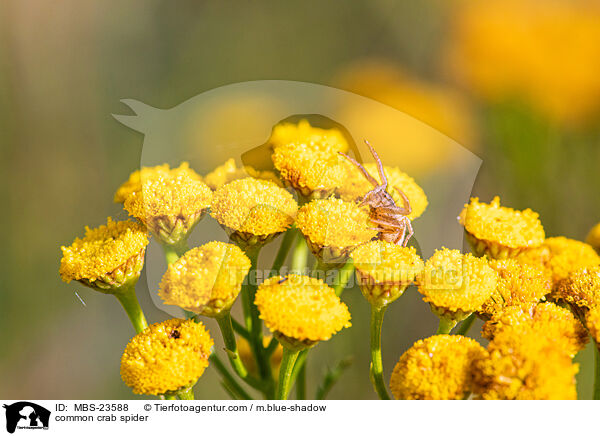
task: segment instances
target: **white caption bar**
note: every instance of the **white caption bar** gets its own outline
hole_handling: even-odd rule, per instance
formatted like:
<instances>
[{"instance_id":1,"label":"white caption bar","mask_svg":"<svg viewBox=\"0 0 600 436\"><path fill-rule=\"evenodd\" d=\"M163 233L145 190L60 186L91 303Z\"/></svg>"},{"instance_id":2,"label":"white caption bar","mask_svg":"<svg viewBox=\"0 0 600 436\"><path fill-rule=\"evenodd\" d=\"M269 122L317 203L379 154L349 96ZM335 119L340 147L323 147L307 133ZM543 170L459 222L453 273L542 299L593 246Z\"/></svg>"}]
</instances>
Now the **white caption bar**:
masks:
<instances>
[{"instance_id":1,"label":"white caption bar","mask_svg":"<svg viewBox=\"0 0 600 436\"><path fill-rule=\"evenodd\" d=\"M506 436L506 431L516 431L520 434L575 434L593 429L592 419L599 406L593 402L500 402L466 401L433 402L363 401L173 401L148 400L127 401L71 401L1 400L3 405L0 435L6 430L20 436L41 434L33 430L43 430L43 435L86 435L129 434L162 435L178 433L205 434L224 431L228 434L295 435L305 435L308 429L317 434L375 436L380 434L407 435L437 434L452 435L486 434ZM555 418L567 416L571 419Z\"/></svg>"}]
</instances>

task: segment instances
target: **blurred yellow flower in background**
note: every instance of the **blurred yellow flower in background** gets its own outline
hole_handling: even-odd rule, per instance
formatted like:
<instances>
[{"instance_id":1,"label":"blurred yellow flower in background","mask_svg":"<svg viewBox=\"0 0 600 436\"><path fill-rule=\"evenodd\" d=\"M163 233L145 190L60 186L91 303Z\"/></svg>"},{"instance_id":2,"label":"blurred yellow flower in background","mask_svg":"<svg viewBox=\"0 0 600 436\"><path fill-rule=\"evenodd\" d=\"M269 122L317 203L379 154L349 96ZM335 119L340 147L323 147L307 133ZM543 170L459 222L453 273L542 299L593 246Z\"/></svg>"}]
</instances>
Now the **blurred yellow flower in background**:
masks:
<instances>
[{"instance_id":1,"label":"blurred yellow flower in background","mask_svg":"<svg viewBox=\"0 0 600 436\"><path fill-rule=\"evenodd\" d=\"M600 13L600 3L593 0L491 0L483 2L458 2L453 21L453 30L449 39L445 61L452 73L465 86L484 99L494 102L516 99L522 99L551 118L568 124L590 120L600 109Z\"/></svg>"},{"instance_id":2,"label":"blurred yellow flower in background","mask_svg":"<svg viewBox=\"0 0 600 436\"><path fill-rule=\"evenodd\" d=\"M394 164L402 164L402 169L416 175L425 174L446 163L452 152L448 140L434 134L432 128L472 150L477 150L477 132L468 104L462 96L450 88L412 76L402 67L383 59L361 60L345 68L339 72L333 83L340 88L366 96L405 113L411 118L391 117L390 112L381 108L366 112L363 107L346 106L340 110L351 121L347 124L354 127L367 126L360 130L373 132L368 138L376 147L380 155L385 156L387 152L392 153L395 158ZM424 128L412 118L420 120L430 128Z\"/></svg>"},{"instance_id":3,"label":"blurred yellow flower in background","mask_svg":"<svg viewBox=\"0 0 600 436\"><path fill-rule=\"evenodd\" d=\"M586 243L587 243L593 247L600 255L600 223L599 223L593 227L590 231L586 239Z\"/></svg>"}]
</instances>

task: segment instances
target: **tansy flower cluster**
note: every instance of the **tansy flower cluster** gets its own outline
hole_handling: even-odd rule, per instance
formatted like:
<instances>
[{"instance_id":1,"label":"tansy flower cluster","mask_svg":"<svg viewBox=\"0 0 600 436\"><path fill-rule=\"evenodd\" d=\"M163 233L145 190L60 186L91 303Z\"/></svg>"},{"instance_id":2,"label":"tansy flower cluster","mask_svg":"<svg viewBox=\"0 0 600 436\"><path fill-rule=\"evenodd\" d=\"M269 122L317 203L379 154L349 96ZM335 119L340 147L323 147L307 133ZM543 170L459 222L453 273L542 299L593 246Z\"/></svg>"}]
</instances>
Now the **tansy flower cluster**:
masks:
<instances>
[{"instance_id":1,"label":"tansy flower cluster","mask_svg":"<svg viewBox=\"0 0 600 436\"><path fill-rule=\"evenodd\" d=\"M458 216L474 254L443 247L425 255L412 239L411 223L424 213L430 200L415 180L399 168L385 166L370 146L375 162L361 164L346 154L353 142L337 128L312 126L307 120L276 125L270 139L273 168L239 167L232 158L201 176L186 163L172 168L166 164L135 170L114 196L136 221L113 221L87 232L63 250L59 271L64 281L77 281L93 289L117 297L137 332L122 353L121 378L136 394L155 395L165 399L194 399L193 387L210 363L226 392L234 399L287 399L295 386L297 399L305 399L312 348L342 335L352 335L350 309L342 300L356 283L370 309L370 365L363 370L380 399L404 399L568 399L576 397L573 358L600 330L600 257L589 244L561 237L546 237L539 215L528 209L521 211L500 205L498 196L488 204L473 197ZM389 379L385 378L381 342L385 313L391 304L400 304L413 284L440 322L436 335L417 341L409 350L395 350L400 357ZM157 238L167 264L157 289L152 289L165 304L179 308L181 316L149 326L134 290L143 267L145 251L151 237ZM205 216L224 231L199 246L189 247L190 234ZM324 373L317 396L322 399L348 366L346 358ZM485 321L481 334L488 341L487 348L466 336L476 317ZM269 270L264 247L275 241L279 245ZM209 333L201 321L209 316L220 334Z\"/></svg>"}]
</instances>

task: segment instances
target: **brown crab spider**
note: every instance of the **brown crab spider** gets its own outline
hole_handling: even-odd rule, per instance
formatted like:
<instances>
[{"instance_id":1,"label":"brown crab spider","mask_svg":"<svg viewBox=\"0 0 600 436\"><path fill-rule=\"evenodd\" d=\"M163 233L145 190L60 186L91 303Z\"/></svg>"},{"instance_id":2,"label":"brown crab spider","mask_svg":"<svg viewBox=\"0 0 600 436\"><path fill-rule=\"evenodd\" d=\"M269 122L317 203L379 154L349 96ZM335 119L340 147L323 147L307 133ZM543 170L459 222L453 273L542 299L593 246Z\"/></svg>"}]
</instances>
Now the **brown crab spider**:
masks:
<instances>
[{"instance_id":1,"label":"brown crab spider","mask_svg":"<svg viewBox=\"0 0 600 436\"><path fill-rule=\"evenodd\" d=\"M388 182L380 158L369 142L365 140L366 144L370 150L377 164L378 172L381 180L381 184L359 163L354 159L344 153L338 152L359 169L364 176L375 188L366 193L358 205L361 206L366 205L370 207L370 222L378 226L372 229L378 231L380 239L389 242L399 245L406 246L408 242L414 233L410 220L408 216L412 211L409 200L402 190L397 187L394 187L401 197L403 202L403 207L398 206L392 196L387 192Z\"/></svg>"}]
</instances>

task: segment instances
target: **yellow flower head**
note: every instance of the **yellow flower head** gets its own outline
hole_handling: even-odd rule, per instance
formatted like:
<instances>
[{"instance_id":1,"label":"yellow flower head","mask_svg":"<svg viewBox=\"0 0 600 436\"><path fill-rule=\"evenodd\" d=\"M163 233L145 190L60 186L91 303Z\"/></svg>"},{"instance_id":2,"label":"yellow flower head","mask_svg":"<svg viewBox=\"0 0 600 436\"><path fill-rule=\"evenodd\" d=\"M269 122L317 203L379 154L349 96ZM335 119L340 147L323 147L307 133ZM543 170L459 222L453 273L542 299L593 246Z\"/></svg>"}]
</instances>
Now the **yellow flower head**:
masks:
<instances>
[{"instance_id":1,"label":"yellow flower head","mask_svg":"<svg viewBox=\"0 0 600 436\"><path fill-rule=\"evenodd\" d=\"M143 180L142 189L131 193L125 200L124 207L130 214L145 224L154 235L163 243L171 245L176 244L186 239L189 233L202 217L211 203L212 195L210 188L201 181L180 167L165 174L159 172Z\"/></svg>"},{"instance_id":2,"label":"yellow flower head","mask_svg":"<svg viewBox=\"0 0 600 436\"><path fill-rule=\"evenodd\" d=\"M106 224L94 229L86 227L84 238L77 238L69 247L61 246L63 255L59 271L62 278L65 282L76 280L97 290L110 293L115 292L124 285L136 282L141 272L144 262L145 251L149 241L146 229L142 224L131 221L114 221L109 217Z\"/></svg>"},{"instance_id":3,"label":"yellow flower head","mask_svg":"<svg viewBox=\"0 0 600 436\"><path fill-rule=\"evenodd\" d=\"M393 371L390 382L391 391L396 399L413 400L457 400L464 399L472 390L470 375L470 370L473 360L484 355L485 351L475 340L459 335L437 335L417 342L401 356Z\"/></svg>"},{"instance_id":4,"label":"yellow flower head","mask_svg":"<svg viewBox=\"0 0 600 436\"><path fill-rule=\"evenodd\" d=\"M350 327L350 314L347 307L336 295L333 289L326 285L322 280L306 276L292 274L285 277L278 276L268 279L259 286L256 295L255 302L260 312L260 317L283 345L292 348L302 348L313 345L319 341L329 340L334 334L346 327Z\"/></svg>"},{"instance_id":5,"label":"yellow flower head","mask_svg":"<svg viewBox=\"0 0 600 436\"><path fill-rule=\"evenodd\" d=\"M396 188L400 189L408 198L412 211L408 216L411 221L421 216L428 206L428 200L426 195L422 188L417 184L413 178L395 167L384 166L384 172L388 180L388 186L387 191L392 197L398 205L402 205L403 201ZM366 193L374 188L374 187L364 176L357 167L345 160L344 162L345 176L344 182L337 188L336 192L343 200L354 202L362 199ZM363 165L368 172L380 183L382 183L375 163L368 163Z\"/></svg>"},{"instance_id":6,"label":"yellow flower head","mask_svg":"<svg viewBox=\"0 0 600 436\"><path fill-rule=\"evenodd\" d=\"M327 263L344 262L351 251L359 245L369 241L377 236L377 232L370 229L369 216L367 211L353 203L331 197L326 199L314 200L300 208L296 221L296 225L303 234L312 252L320 259Z\"/></svg>"},{"instance_id":7,"label":"yellow flower head","mask_svg":"<svg viewBox=\"0 0 600 436\"><path fill-rule=\"evenodd\" d=\"M184 162L177 168L170 169L169 165L165 164L152 167L143 167L139 170L134 171L129 177L129 179L120 186L115 194L114 199L115 203L124 203L126 199L131 193L142 190L142 184L147 180L172 175L176 176L181 175L187 176L195 180L201 180L201 178L194 170L190 168L188 162Z\"/></svg>"},{"instance_id":8,"label":"yellow flower head","mask_svg":"<svg viewBox=\"0 0 600 436\"><path fill-rule=\"evenodd\" d=\"M576 399L575 375L578 371L578 365L572 363L571 356L555 344L547 341L535 334L517 334L507 331L496 335L489 345L485 356L474 360L472 370L474 385L474 391L480 398L488 400L508 399L523 400L563 400Z\"/></svg>"},{"instance_id":9,"label":"yellow flower head","mask_svg":"<svg viewBox=\"0 0 600 436\"><path fill-rule=\"evenodd\" d=\"M334 148L309 142L295 142L289 144L278 146L274 151L272 158L274 165L287 185L292 186L304 199L323 198L331 194L342 182L344 175L343 159Z\"/></svg>"},{"instance_id":10,"label":"yellow flower head","mask_svg":"<svg viewBox=\"0 0 600 436\"><path fill-rule=\"evenodd\" d=\"M600 254L600 223L599 223L593 227L590 231L586 239L586 243L590 245Z\"/></svg>"},{"instance_id":11,"label":"yellow flower head","mask_svg":"<svg viewBox=\"0 0 600 436\"><path fill-rule=\"evenodd\" d=\"M279 147L293 143L311 143L330 148L335 151L346 152L348 149L348 144L343 134L337 128L328 129L324 129L311 126L307 120L303 119L296 124L287 122L276 125L272 132L269 142L275 149Z\"/></svg>"},{"instance_id":12,"label":"yellow flower head","mask_svg":"<svg viewBox=\"0 0 600 436\"><path fill-rule=\"evenodd\" d=\"M570 273L586 267L600 265L600 257L591 246L582 242L562 237L553 237L546 239L543 245L539 248L527 251L518 256L517 260L522 263L532 265L538 267L542 267L553 281L554 288L560 281L566 279Z\"/></svg>"},{"instance_id":13,"label":"yellow flower head","mask_svg":"<svg viewBox=\"0 0 600 436\"><path fill-rule=\"evenodd\" d=\"M488 300L497 287L498 275L489 265L488 261L484 258L477 258L470 254L463 254L458 250L451 250L444 248L436 252L425 264L424 270L418 279L418 288L420 293L424 295L424 301L430 303L436 314L456 320L463 319L471 313L480 310L482 304Z\"/></svg>"},{"instance_id":14,"label":"yellow flower head","mask_svg":"<svg viewBox=\"0 0 600 436\"><path fill-rule=\"evenodd\" d=\"M251 262L241 249L235 245L221 242L211 242L202 246L191 249L169 266L160 283L159 295L165 303L175 305L189 311L207 316L217 317L230 309L241 289L242 283L251 266Z\"/></svg>"},{"instance_id":15,"label":"yellow flower head","mask_svg":"<svg viewBox=\"0 0 600 436\"><path fill-rule=\"evenodd\" d=\"M507 307L503 312L497 314L489 321L484 324L482 335L486 338L492 340L496 335L506 332L516 335L534 335L543 340L553 343L572 357L578 352L584 348L588 340L588 334L583 326L568 309L563 308L553 303L542 303L528 308L516 306Z\"/></svg>"},{"instance_id":16,"label":"yellow flower head","mask_svg":"<svg viewBox=\"0 0 600 436\"><path fill-rule=\"evenodd\" d=\"M555 293L556 297L569 303L577 313L577 308L589 309L600 305L600 265L595 267L583 268L569 274L568 278L560 282Z\"/></svg>"},{"instance_id":17,"label":"yellow flower head","mask_svg":"<svg viewBox=\"0 0 600 436\"><path fill-rule=\"evenodd\" d=\"M166 321L152 325L131 339L124 352L121 361L121 376L124 382L137 394L153 395L172 394L183 388L193 386L197 380L201 376L208 365L208 359L213 345L213 341L202 323L196 323L191 320L171 319Z\"/></svg>"},{"instance_id":18,"label":"yellow flower head","mask_svg":"<svg viewBox=\"0 0 600 436\"><path fill-rule=\"evenodd\" d=\"M217 167L203 178L203 180L213 191L232 181L249 177L271 181L281 186L281 182L273 171L259 171L250 166L237 167L234 159L230 158L222 165Z\"/></svg>"},{"instance_id":19,"label":"yellow flower head","mask_svg":"<svg viewBox=\"0 0 600 436\"><path fill-rule=\"evenodd\" d=\"M545 234L538 214L529 209L522 211L500 206L499 197L495 197L490 204L479 202L478 198L472 198L470 203L465 206L459 218L460 223L464 226L467 238L478 256L487 255L493 258L500 259L514 257L524 250L540 246L544 242Z\"/></svg>"},{"instance_id":20,"label":"yellow flower head","mask_svg":"<svg viewBox=\"0 0 600 436\"><path fill-rule=\"evenodd\" d=\"M490 262L490 266L498 273L499 278L497 287L489 298L482 306L479 314L484 318L488 318L503 311L506 307L516 306L528 308L538 303L546 294L550 293L552 287L552 283L542 269L520 263L513 259L506 260L494 260Z\"/></svg>"},{"instance_id":21,"label":"yellow flower head","mask_svg":"<svg viewBox=\"0 0 600 436\"><path fill-rule=\"evenodd\" d=\"M597 344L600 344L600 306L595 306L590 309L587 313L585 317L586 326L590 334Z\"/></svg>"},{"instance_id":22,"label":"yellow flower head","mask_svg":"<svg viewBox=\"0 0 600 436\"><path fill-rule=\"evenodd\" d=\"M351 256L353 260L362 293L372 305L384 306L397 299L424 269L424 263L417 253L415 247L404 247L380 240L376 240L360 246L352 252Z\"/></svg>"},{"instance_id":23,"label":"yellow flower head","mask_svg":"<svg viewBox=\"0 0 600 436\"><path fill-rule=\"evenodd\" d=\"M519 97L529 103L552 119L566 123L574 123L594 120L598 112L600 99L600 77L593 72L600 71L600 6L597 1L556 1L548 2L536 0L490 0L483 2L461 2L462 7L456 8L455 32L451 32L447 61L460 81L480 96L493 102Z\"/></svg>"},{"instance_id":24,"label":"yellow flower head","mask_svg":"<svg viewBox=\"0 0 600 436\"><path fill-rule=\"evenodd\" d=\"M221 187L215 192L211 209L211 215L227 230L238 245L253 245L266 242L291 226L297 213L297 204L290 193L284 189L271 182L250 178L246 178L233 181Z\"/></svg>"},{"instance_id":25,"label":"yellow flower head","mask_svg":"<svg viewBox=\"0 0 600 436\"><path fill-rule=\"evenodd\" d=\"M254 356L250 345L247 340L240 336L237 340L238 352L239 356L248 372L253 375L258 376L258 370ZM275 350L271 355L270 362L274 377L277 379L283 355L283 348L278 342L278 344ZM272 339L272 336L263 336L263 346L266 348L270 343Z\"/></svg>"}]
</instances>

